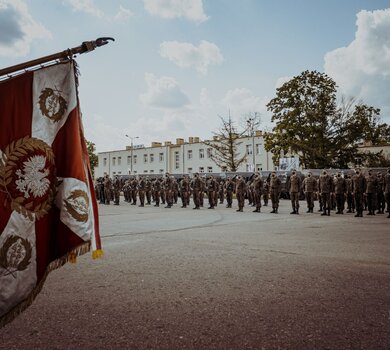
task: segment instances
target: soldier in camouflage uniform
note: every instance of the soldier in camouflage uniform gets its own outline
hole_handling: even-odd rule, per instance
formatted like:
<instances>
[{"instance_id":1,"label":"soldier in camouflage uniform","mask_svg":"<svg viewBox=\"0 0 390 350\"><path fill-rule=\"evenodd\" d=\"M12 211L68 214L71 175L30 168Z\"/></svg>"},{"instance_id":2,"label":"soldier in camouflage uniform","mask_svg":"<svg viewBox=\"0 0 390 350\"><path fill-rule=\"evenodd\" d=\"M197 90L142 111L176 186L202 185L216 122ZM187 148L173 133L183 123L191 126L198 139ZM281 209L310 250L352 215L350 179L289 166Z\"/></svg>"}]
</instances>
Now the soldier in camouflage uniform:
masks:
<instances>
[{"instance_id":1,"label":"soldier in camouflage uniform","mask_svg":"<svg viewBox=\"0 0 390 350\"><path fill-rule=\"evenodd\" d=\"M274 170L271 174L270 183L270 196L273 210L270 212L277 214L278 212L279 205L279 201L281 190L281 186L282 184L280 178L277 176L275 171Z\"/></svg>"},{"instance_id":2,"label":"soldier in camouflage uniform","mask_svg":"<svg viewBox=\"0 0 390 350\"><path fill-rule=\"evenodd\" d=\"M360 169L356 169L354 174L352 178L352 183L353 193L355 201L356 214L355 217L363 217L363 196L365 192L366 188L366 180L364 176L361 173Z\"/></svg>"},{"instance_id":3,"label":"soldier in camouflage uniform","mask_svg":"<svg viewBox=\"0 0 390 350\"><path fill-rule=\"evenodd\" d=\"M195 207L192 209L200 209L200 200L201 194L203 197L202 188L202 181L198 173L196 173L192 182L191 185L193 193L193 199Z\"/></svg>"},{"instance_id":4,"label":"soldier in camouflage uniform","mask_svg":"<svg viewBox=\"0 0 390 350\"><path fill-rule=\"evenodd\" d=\"M227 180L224 185L224 189L226 194L227 203L226 208L232 208L233 196L235 185L233 181L230 176L226 178L228 179Z\"/></svg>"},{"instance_id":5,"label":"soldier in camouflage uniform","mask_svg":"<svg viewBox=\"0 0 390 350\"><path fill-rule=\"evenodd\" d=\"M334 180L334 190L336 201L337 210L336 214L343 214L344 212L345 200L345 196L347 189L346 180L342 177L341 172L338 172Z\"/></svg>"},{"instance_id":6,"label":"soldier in camouflage uniform","mask_svg":"<svg viewBox=\"0 0 390 350\"><path fill-rule=\"evenodd\" d=\"M216 181L212 175L210 175L207 180L206 183L206 187L208 198L209 205L208 209L214 209L215 205L215 194L217 191L217 185Z\"/></svg>"},{"instance_id":7,"label":"soldier in camouflage uniform","mask_svg":"<svg viewBox=\"0 0 390 350\"><path fill-rule=\"evenodd\" d=\"M377 177L373 174L371 170L370 169L366 178L366 194L368 211L369 211L367 215L375 215L376 205L377 185Z\"/></svg>"},{"instance_id":8,"label":"soldier in camouflage uniform","mask_svg":"<svg viewBox=\"0 0 390 350\"><path fill-rule=\"evenodd\" d=\"M137 190L138 182L136 178L134 177L131 182L130 184L131 194L131 199L132 201L131 205L136 205L137 203Z\"/></svg>"},{"instance_id":9,"label":"soldier in camouflage uniform","mask_svg":"<svg viewBox=\"0 0 390 350\"><path fill-rule=\"evenodd\" d=\"M116 175L113 181L113 185L114 199L114 205L119 205L120 198L121 182L118 175Z\"/></svg>"},{"instance_id":10,"label":"soldier in camouflage uniform","mask_svg":"<svg viewBox=\"0 0 390 350\"><path fill-rule=\"evenodd\" d=\"M346 180L346 188L347 206L347 213L354 213L355 211L355 204L353 194L353 189L352 178L350 174L348 174Z\"/></svg>"},{"instance_id":11,"label":"soldier in camouflage uniform","mask_svg":"<svg viewBox=\"0 0 390 350\"><path fill-rule=\"evenodd\" d=\"M293 211L289 214L299 214L299 197L301 189L301 179L298 175L295 170L293 170L291 175L289 183L289 189L292 207Z\"/></svg>"},{"instance_id":12,"label":"soldier in camouflage uniform","mask_svg":"<svg viewBox=\"0 0 390 350\"><path fill-rule=\"evenodd\" d=\"M145 180L145 191L146 199L147 203L146 204L150 205L151 203L152 187L152 183L148 175Z\"/></svg>"},{"instance_id":13,"label":"soldier in camouflage uniform","mask_svg":"<svg viewBox=\"0 0 390 350\"><path fill-rule=\"evenodd\" d=\"M378 172L377 175L377 214L384 214L385 206L385 202L384 189L385 185L384 178L380 172Z\"/></svg>"},{"instance_id":14,"label":"soldier in camouflage uniform","mask_svg":"<svg viewBox=\"0 0 390 350\"><path fill-rule=\"evenodd\" d=\"M238 203L238 209L235 211L239 212L243 212L243 210L245 202L245 193L247 188L245 181L242 176L238 176L237 179L236 186L235 190Z\"/></svg>"},{"instance_id":15,"label":"soldier in camouflage uniform","mask_svg":"<svg viewBox=\"0 0 390 350\"><path fill-rule=\"evenodd\" d=\"M104 185L104 178L100 177L98 180L98 186L97 184L98 189L99 203L101 204L105 204L105 200Z\"/></svg>"},{"instance_id":16,"label":"soldier in camouflage uniform","mask_svg":"<svg viewBox=\"0 0 390 350\"><path fill-rule=\"evenodd\" d=\"M144 178L145 177L141 177L138 182L137 187L138 192L138 196L140 200L140 204L139 207L144 207L145 201L145 192L146 182Z\"/></svg>"},{"instance_id":17,"label":"soldier in camouflage uniform","mask_svg":"<svg viewBox=\"0 0 390 350\"><path fill-rule=\"evenodd\" d=\"M157 178L156 178L153 183L152 190L153 188L153 195L155 199L155 207L159 207L160 201L161 183L159 179Z\"/></svg>"},{"instance_id":18,"label":"soldier in camouflage uniform","mask_svg":"<svg viewBox=\"0 0 390 350\"><path fill-rule=\"evenodd\" d=\"M384 177L384 193L387 206L387 210L388 214L387 218L390 218L390 167L388 170L387 168L387 173Z\"/></svg>"},{"instance_id":19,"label":"soldier in camouflage uniform","mask_svg":"<svg viewBox=\"0 0 390 350\"><path fill-rule=\"evenodd\" d=\"M309 172L307 176L303 181L303 191L304 191L307 204L307 213L313 213L314 205L314 196L317 191L318 191L316 179L313 177L311 172Z\"/></svg>"},{"instance_id":20,"label":"soldier in camouflage uniform","mask_svg":"<svg viewBox=\"0 0 390 350\"><path fill-rule=\"evenodd\" d=\"M112 191L112 182L109 176L106 174L104 178L104 190L105 204L109 205L110 203Z\"/></svg>"},{"instance_id":21,"label":"soldier in camouflage uniform","mask_svg":"<svg viewBox=\"0 0 390 350\"><path fill-rule=\"evenodd\" d=\"M182 205L181 208L186 208L188 204L189 198L190 183L188 178L189 177L185 175L182 180L181 180L179 185L180 191L180 196L182 201Z\"/></svg>"},{"instance_id":22,"label":"soldier in camouflage uniform","mask_svg":"<svg viewBox=\"0 0 390 350\"><path fill-rule=\"evenodd\" d=\"M172 207L174 198L173 197L173 177L168 173L166 173L166 177L164 183L165 194L166 198L166 202L167 204L165 208L170 208Z\"/></svg>"},{"instance_id":23,"label":"soldier in camouflage uniform","mask_svg":"<svg viewBox=\"0 0 390 350\"><path fill-rule=\"evenodd\" d=\"M253 187L253 200L256 207L256 209L252 212L261 212L261 203L262 193L264 186L264 184L262 178L260 174L256 174L252 183Z\"/></svg>"},{"instance_id":24,"label":"soldier in camouflage uniform","mask_svg":"<svg viewBox=\"0 0 390 350\"><path fill-rule=\"evenodd\" d=\"M165 183L164 178L160 177L162 178L159 178L160 186L160 193L161 203L164 204L166 203L166 198Z\"/></svg>"},{"instance_id":25,"label":"soldier in camouflage uniform","mask_svg":"<svg viewBox=\"0 0 390 350\"><path fill-rule=\"evenodd\" d=\"M218 184L218 192L219 204L223 204L224 202L224 190L225 180L221 179L220 180Z\"/></svg>"},{"instance_id":26,"label":"soldier in camouflage uniform","mask_svg":"<svg viewBox=\"0 0 390 350\"><path fill-rule=\"evenodd\" d=\"M172 176L172 187L173 203L176 204L177 204L179 191L179 185L175 177Z\"/></svg>"},{"instance_id":27,"label":"soldier in camouflage uniform","mask_svg":"<svg viewBox=\"0 0 390 350\"><path fill-rule=\"evenodd\" d=\"M331 195L333 191L333 182L332 177L328 174L326 170L325 169L319 179L319 191L322 197L323 213L320 215L324 216L326 215L330 216L331 204Z\"/></svg>"}]
</instances>

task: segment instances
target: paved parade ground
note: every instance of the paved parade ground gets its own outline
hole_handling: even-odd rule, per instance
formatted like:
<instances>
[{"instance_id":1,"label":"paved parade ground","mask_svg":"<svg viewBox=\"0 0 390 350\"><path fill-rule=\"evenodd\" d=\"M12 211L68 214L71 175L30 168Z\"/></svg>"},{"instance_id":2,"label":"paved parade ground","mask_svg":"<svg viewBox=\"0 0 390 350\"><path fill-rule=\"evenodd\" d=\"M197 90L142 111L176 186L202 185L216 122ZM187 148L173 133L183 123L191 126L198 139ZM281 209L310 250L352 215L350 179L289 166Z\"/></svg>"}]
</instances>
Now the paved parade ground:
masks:
<instances>
[{"instance_id":1,"label":"paved parade ground","mask_svg":"<svg viewBox=\"0 0 390 350\"><path fill-rule=\"evenodd\" d=\"M169 209L150 207L139 208L122 202L120 206L100 206L101 230L105 255L102 259L92 260L88 254L78 258L77 264L69 264L51 273L41 293L30 308L0 331L0 349L390 349L390 220L384 215L356 218L351 214L322 216L318 213L306 214L302 204L302 215L289 215L291 202L281 201L280 215L270 214L270 207L262 207L262 213L252 213L253 208L245 207L243 214L221 206L213 210L180 209L180 204Z\"/></svg>"}]
</instances>

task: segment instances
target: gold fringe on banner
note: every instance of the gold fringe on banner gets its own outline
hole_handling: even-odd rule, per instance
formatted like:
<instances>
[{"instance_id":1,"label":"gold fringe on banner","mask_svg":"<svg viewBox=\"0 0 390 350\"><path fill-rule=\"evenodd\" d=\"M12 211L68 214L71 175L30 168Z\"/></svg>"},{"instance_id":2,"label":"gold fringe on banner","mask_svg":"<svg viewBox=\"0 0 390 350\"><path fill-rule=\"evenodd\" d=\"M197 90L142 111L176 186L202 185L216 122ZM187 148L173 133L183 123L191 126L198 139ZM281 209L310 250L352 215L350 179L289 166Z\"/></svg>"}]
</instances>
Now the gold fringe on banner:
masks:
<instances>
[{"instance_id":1,"label":"gold fringe on banner","mask_svg":"<svg viewBox=\"0 0 390 350\"><path fill-rule=\"evenodd\" d=\"M93 259L97 259L101 258L104 254L103 250L99 249L98 250L94 250L92 253L92 257Z\"/></svg>"},{"instance_id":2,"label":"gold fringe on banner","mask_svg":"<svg viewBox=\"0 0 390 350\"><path fill-rule=\"evenodd\" d=\"M71 255L76 261L76 257L84 254L90 251L91 245L90 241L79 246L71 251L62 257L53 261L47 266L45 274L39 282L25 299L5 314L0 317L0 328L1 328L13 320L32 304L34 300L41 291L48 275L52 271L59 268L71 260L69 258Z\"/></svg>"}]
</instances>

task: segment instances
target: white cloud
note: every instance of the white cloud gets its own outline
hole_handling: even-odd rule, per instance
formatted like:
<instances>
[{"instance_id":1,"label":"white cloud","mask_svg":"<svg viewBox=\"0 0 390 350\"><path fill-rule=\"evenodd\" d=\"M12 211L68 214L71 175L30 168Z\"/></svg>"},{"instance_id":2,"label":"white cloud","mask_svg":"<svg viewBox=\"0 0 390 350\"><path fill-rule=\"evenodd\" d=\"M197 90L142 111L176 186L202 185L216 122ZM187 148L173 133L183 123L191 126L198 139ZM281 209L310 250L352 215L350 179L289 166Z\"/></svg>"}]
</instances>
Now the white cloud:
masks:
<instances>
[{"instance_id":1,"label":"white cloud","mask_svg":"<svg viewBox=\"0 0 390 350\"><path fill-rule=\"evenodd\" d=\"M208 19L208 16L204 13L202 0L144 0L144 7L146 11L152 15L157 16L168 19L178 18L183 17L189 20L197 22L202 22Z\"/></svg>"},{"instance_id":2,"label":"white cloud","mask_svg":"<svg viewBox=\"0 0 390 350\"><path fill-rule=\"evenodd\" d=\"M292 76L283 76L285 77L281 77L277 79L275 86L275 91L278 87L279 89L283 84L287 82L293 78Z\"/></svg>"},{"instance_id":3,"label":"white cloud","mask_svg":"<svg viewBox=\"0 0 390 350\"><path fill-rule=\"evenodd\" d=\"M202 88L200 92L200 99L199 97L200 106L201 108L205 108L207 109L213 106L213 103L209 95L208 89L206 88Z\"/></svg>"},{"instance_id":4,"label":"white cloud","mask_svg":"<svg viewBox=\"0 0 390 350\"><path fill-rule=\"evenodd\" d=\"M236 117L240 117L246 114L250 113L259 112L263 115L266 111L266 105L268 101L267 99L258 97L253 94L249 89L245 88L237 88L227 91L225 96L221 102L223 106L225 106L226 110L230 110L232 116Z\"/></svg>"},{"instance_id":5,"label":"white cloud","mask_svg":"<svg viewBox=\"0 0 390 350\"><path fill-rule=\"evenodd\" d=\"M33 40L47 38L51 38L51 33L41 24L34 20L29 12L26 4L20 0L0 0L0 56L25 56L30 50L30 46Z\"/></svg>"},{"instance_id":6,"label":"white cloud","mask_svg":"<svg viewBox=\"0 0 390 350\"><path fill-rule=\"evenodd\" d=\"M163 77L157 77L151 73L145 73L145 80L147 87L147 92L140 95L140 99L143 104L151 107L160 108L168 108L172 109L179 108L183 107L189 104L189 99L185 93L181 90L177 82L174 78L162 76Z\"/></svg>"},{"instance_id":7,"label":"white cloud","mask_svg":"<svg viewBox=\"0 0 390 350\"><path fill-rule=\"evenodd\" d=\"M207 74L207 69L210 64L219 64L223 61L223 57L218 46L210 42L202 40L198 47L197 47L190 43L173 41L166 41L160 44L160 56L168 59L177 65L181 68L186 68L195 67L197 71L203 74Z\"/></svg>"},{"instance_id":8,"label":"white cloud","mask_svg":"<svg viewBox=\"0 0 390 350\"><path fill-rule=\"evenodd\" d=\"M126 8L124 8L121 4L118 12L115 16L114 19L117 21L125 21L134 16L133 12L130 10Z\"/></svg>"},{"instance_id":9,"label":"white cloud","mask_svg":"<svg viewBox=\"0 0 390 350\"><path fill-rule=\"evenodd\" d=\"M73 11L78 12L82 12L86 13L95 17L102 18L104 15L103 11L96 7L93 0L66 0L67 3L72 7Z\"/></svg>"},{"instance_id":10,"label":"white cloud","mask_svg":"<svg viewBox=\"0 0 390 350\"><path fill-rule=\"evenodd\" d=\"M357 15L357 29L354 40L346 47L342 47L329 52L325 56L325 72L335 80L343 94L360 98L366 103L373 105L382 109L382 116L389 118L387 121L390 121L390 13L390 9L370 11L360 11Z\"/></svg>"}]
</instances>

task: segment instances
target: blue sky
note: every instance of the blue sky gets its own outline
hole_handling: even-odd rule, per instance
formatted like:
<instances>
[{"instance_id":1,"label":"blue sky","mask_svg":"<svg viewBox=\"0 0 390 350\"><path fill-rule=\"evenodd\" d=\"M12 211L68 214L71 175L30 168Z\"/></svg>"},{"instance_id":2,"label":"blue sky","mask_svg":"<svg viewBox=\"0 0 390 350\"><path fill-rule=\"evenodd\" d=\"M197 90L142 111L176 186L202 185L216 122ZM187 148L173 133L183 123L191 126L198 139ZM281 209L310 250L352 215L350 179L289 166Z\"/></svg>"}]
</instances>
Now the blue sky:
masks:
<instances>
[{"instance_id":1,"label":"blue sky","mask_svg":"<svg viewBox=\"0 0 390 350\"><path fill-rule=\"evenodd\" d=\"M273 128L265 105L275 94L275 88L288 79L308 69L326 72L336 81L342 94L355 97L382 109L382 119L390 124L390 1L368 0L127 0L0 0L0 68L59 51L102 36L114 36L116 42L77 58L81 70L80 85L80 97L86 137L95 143L99 151L122 149L130 142L124 135L139 136L138 143L147 145L152 141L173 141L178 137L198 136L204 139L210 138L219 125L218 115L226 116L229 111L238 124L246 113L259 112L262 116L262 128Z\"/></svg>"}]
</instances>

